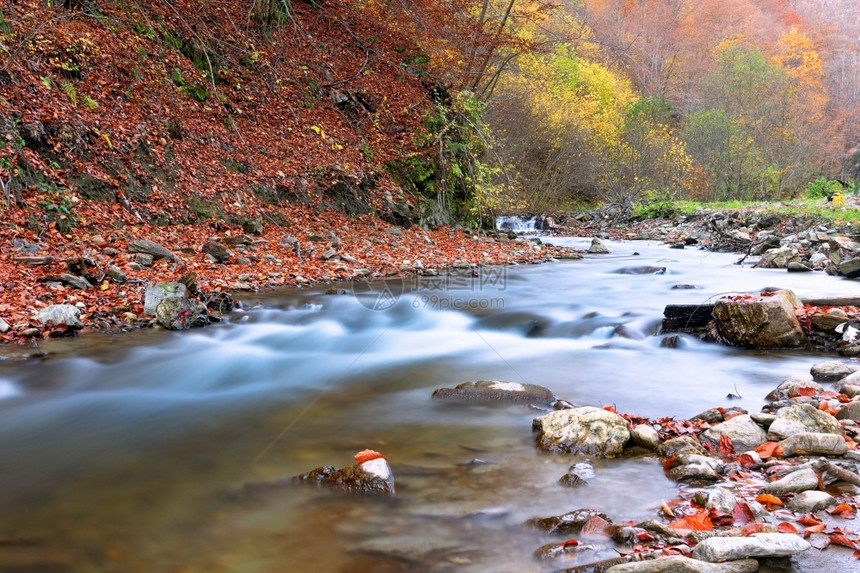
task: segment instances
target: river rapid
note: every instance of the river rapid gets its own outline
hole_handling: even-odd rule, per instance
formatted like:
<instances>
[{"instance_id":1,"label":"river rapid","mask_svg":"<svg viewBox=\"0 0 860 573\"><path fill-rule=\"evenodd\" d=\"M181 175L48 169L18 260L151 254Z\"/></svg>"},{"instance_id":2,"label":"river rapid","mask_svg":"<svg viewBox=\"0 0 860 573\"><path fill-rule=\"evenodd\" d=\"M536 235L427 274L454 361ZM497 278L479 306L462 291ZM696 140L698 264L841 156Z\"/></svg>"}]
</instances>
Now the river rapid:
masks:
<instances>
[{"instance_id":1,"label":"river rapid","mask_svg":"<svg viewBox=\"0 0 860 573\"><path fill-rule=\"evenodd\" d=\"M755 291L765 287L791 288L800 296L856 294L856 283L815 273L798 274L736 266L737 255L670 249L658 243L606 241L613 254L538 265L481 270L476 277L464 273L355 288L360 294L325 295L326 287L274 292L245 299L245 308L217 326L181 333L143 331L120 335L91 333L41 346L49 355L42 360L0 361L0 570L95 571L111 572L270 571L540 571L532 552L554 539L521 526L526 519L588 507L606 512L616 522L656 517L660 501L677 496L677 486L664 477L659 460L649 457L594 460L596 475L584 488L564 488L556 482L578 458L537 451L530 422L540 412L526 407L446 403L430 399L434 389L479 379L537 383L578 405L615 405L618 411L652 417L689 417L709 407L734 405L758 412L767 393L788 375L805 375L822 356L796 352L757 352L714 346L683 335L679 348L662 347L659 326L665 304L702 304L723 293ZM304 485L251 491L244 485L285 477L323 465L347 466L364 447L379 450L389 458L398 490L394 498L360 497ZM586 249L588 239L548 238L556 244ZM663 274L628 274L633 267L665 267ZM609 550L584 556L583 563L617 555Z\"/></svg>"}]
</instances>

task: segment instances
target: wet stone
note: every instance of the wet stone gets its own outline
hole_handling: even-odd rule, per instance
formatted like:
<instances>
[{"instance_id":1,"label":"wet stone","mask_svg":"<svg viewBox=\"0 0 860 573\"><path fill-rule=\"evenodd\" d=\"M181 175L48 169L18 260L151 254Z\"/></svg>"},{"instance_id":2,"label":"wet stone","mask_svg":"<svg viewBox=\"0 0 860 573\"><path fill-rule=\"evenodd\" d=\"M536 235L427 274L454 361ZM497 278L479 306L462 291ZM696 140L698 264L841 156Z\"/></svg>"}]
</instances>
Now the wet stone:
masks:
<instances>
[{"instance_id":1,"label":"wet stone","mask_svg":"<svg viewBox=\"0 0 860 573\"><path fill-rule=\"evenodd\" d=\"M825 492L808 490L797 494L788 504L789 508L795 512L801 514L817 511L836 504L836 499L830 494Z\"/></svg>"},{"instance_id":2,"label":"wet stone","mask_svg":"<svg viewBox=\"0 0 860 573\"><path fill-rule=\"evenodd\" d=\"M533 421L533 427L538 432L536 445L543 450L591 455L611 456L620 454L630 437L626 421L615 413L591 406L571 409L554 411Z\"/></svg>"},{"instance_id":3,"label":"wet stone","mask_svg":"<svg viewBox=\"0 0 860 573\"><path fill-rule=\"evenodd\" d=\"M847 445L842 436L838 434L805 432L792 435L780 442L780 446L783 448L785 457L806 455L822 455L839 456L844 454L847 450Z\"/></svg>"},{"instance_id":4,"label":"wet stone","mask_svg":"<svg viewBox=\"0 0 860 573\"><path fill-rule=\"evenodd\" d=\"M813 490L818 488L818 475L810 468L806 468L793 472L778 480L768 484L760 491L763 493L769 493L775 495L781 495L786 493Z\"/></svg>"},{"instance_id":5,"label":"wet stone","mask_svg":"<svg viewBox=\"0 0 860 573\"><path fill-rule=\"evenodd\" d=\"M465 382L453 388L440 388L433 392L432 397L437 399L450 400L488 402L510 402L526 404L538 404L550 407L557 400L550 389L535 385L515 382L493 381Z\"/></svg>"},{"instance_id":6,"label":"wet stone","mask_svg":"<svg viewBox=\"0 0 860 573\"><path fill-rule=\"evenodd\" d=\"M593 238L590 246L587 251L590 254L609 254L610 250L603 244L598 237Z\"/></svg>"},{"instance_id":7,"label":"wet stone","mask_svg":"<svg viewBox=\"0 0 860 573\"><path fill-rule=\"evenodd\" d=\"M835 417L838 420L847 420L860 421L860 402L855 401L847 404L841 408Z\"/></svg>"},{"instance_id":8,"label":"wet stone","mask_svg":"<svg viewBox=\"0 0 860 573\"><path fill-rule=\"evenodd\" d=\"M706 504L706 508L710 509L714 508L725 514L730 515L732 514L737 498L730 490L722 487L716 487L709 492Z\"/></svg>"},{"instance_id":9,"label":"wet stone","mask_svg":"<svg viewBox=\"0 0 860 573\"><path fill-rule=\"evenodd\" d=\"M720 481L721 477L709 466L704 464L694 463L685 465L678 466L668 471L666 475L670 479L677 481L710 482Z\"/></svg>"},{"instance_id":10,"label":"wet stone","mask_svg":"<svg viewBox=\"0 0 860 573\"><path fill-rule=\"evenodd\" d=\"M759 562L754 559L745 559L720 563L712 563L690 558L686 556L676 555L649 560L616 565L606 570L606 573L751 573L759 570Z\"/></svg>"},{"instance_id":11,"label":"wet stone","mask_svg":"<svg viewBox=\"0 0 860 573\"><path fill-rule=\"evenodd\" d=\"M659 434L657 432L654 428L646 424L639 424L632 429L631 436L633 443L640 446L654 451L658 446L660 442Z\"/></svg>"},{"instance_id":12,"label":"wet stone","mask_svg":"<svg viewBox=\"0 0 860 573\"><path fill-rule=\"evenodd\" d=\"M769 428L767 435L769 441L780 441L794 434L807 432L830 433L839 434L843 433L842 427L834 417L808 404L796 404L780 409L777 413L777 417Z\"/></svg>"},{"instance_id":13,"label":"wet stone","mask_svg":"<svg viewBox=\"0 0 860 573\"><path fill-rule=\"evenodd\" d=\"M526 521L525 525L547 534L578 534L582 529L592 518L597 517L611 523L607 515L590 509L580 509L558 516L542 518L533 518Z\"/></svg>"},{"instance_id":14,"label":"wet stone","mask_svg":"<svg viewBox=\"0 0 860 573\"><path fill-rule=\"evenodd\" d=\"M559 483L564 486L569 487L576 487L587 484L589 479L594 478L596 474L592 465L587 462L582 462L571 466L566 474L560 478Z\"/></svg>"},{"instance_id":15,"label":"wet stone","mask_svg":"<svg viewBox=\"0 0 860 573\"><path fill-rule=\"evenodd\" d=\"M719 410L715 408L710 408L702 412L691 418L691 420L701 420L713 425L723 422L724 418L723 413Z\"/></svg>"},{"instance_id":16,"label":"wet stone","mask_svg":"<svg viewBox=\"0 0 860 573\"><path fill-rule=\"evenodd\" d=\"M324 466L294 477L295 481L314 483L332 487L350 492L391 494L395 494L395 483L393 475L387 461L383 458L377 458L372 460L339 469L329 466Z\"/></svg>"},{"instance_id":17,"label":"wet stone","mask_svg":"<svg viewBox=\"0 0 860 573\"><path fill-rule=\"evenodd\" d=\"M849 365L838 361L829 361L813 365L810 371L813 378L816 382L836 382L857 371L858 367L853 365Z\"/></svg>"},{"instance_id":18,"label":"wet stone","mask_svg":"<svg viewBox=\"0 0 860 573\"><path fill-rule=\"evenodd\" d=\"M798 535L778 533L762 533L744 537L711 537L700 542L693 551L694 558L710 562L731 561L749 558L780 557L795 555L808 549L812 546Z\"/></svg>"},{"instance_id":19,"label":"wet stone","mask_svg":"<svg viewBox=\"0 0 860 573\"><path fill-rule=\"evenodd\" d=\"M584 552L590 552L596 550L592 544L579 542L575 543L568 543L553 543L542 546L535 551L535 556L538 560L546 562L547 561L562 563L569 560L577 560L580 554Z\"/></svg>"},{"instance_id":20,"label":"wet stone","mask_svg":"<svg viewBox=\"0 0 860 573\"><path fill-rule=\"evenodd\" d=\"M790 377L782 382L764 398L769 401L786 400L798 394L803 388L810 388L815 391L815 395L820 394L825 389L818 383L797 377Z\"/></svg>"},{"instance_id":21,"label":"wet stone","mask_svg":"<svg viewBox=\"0 0 860 573\"><path fill-rule=\"evenodd\" d=\"M707 453L705 449L697 442L688 436L684 436L663 442L658 448L657 452L661 457L666 458L686 453L698 454L703 455Z\"/></svg>"},{"instance_id":22,"label":"wet stone","mask_svg":"<svg viewBox=\"0 0 860 573\"><path fill-rule=\"evenodd\" d=\"M734 416L729 420L713 426L701 434L701 439L718 447L722 436L728 436L737 451L753 450L767 441L767 436L764 430L747 415Z\"/></svg>"}]
</instances>

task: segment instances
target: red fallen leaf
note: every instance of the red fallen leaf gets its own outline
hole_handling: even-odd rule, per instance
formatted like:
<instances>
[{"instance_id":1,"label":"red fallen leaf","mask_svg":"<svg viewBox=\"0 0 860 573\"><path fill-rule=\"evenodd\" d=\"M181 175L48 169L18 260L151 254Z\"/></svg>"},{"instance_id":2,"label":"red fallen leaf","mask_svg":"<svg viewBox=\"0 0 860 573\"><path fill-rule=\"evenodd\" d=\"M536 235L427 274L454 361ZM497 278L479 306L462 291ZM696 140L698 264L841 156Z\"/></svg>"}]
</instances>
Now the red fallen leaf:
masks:
<instances>
[{"instance_id":1,"label":"red fallen leaf","mask_svg":"<svg viewBox=\"0 0 860 573\"><path fill-rule=\"evenodd\" d=\"M807 514L800 517L797 521L801 524L805 526L815 526L823 523L818 519L811 515Z\"/></svg>"},{"instance_id":2,"label":"red fallen leaf","mask_svg":"<svg viewBox=\"0 0 860 573\"><path fill-rule=\"evenodd\" d=\"M816 389L813 387L800 387L796 393L791 395L790 398L799 397L797 396L802 396L808 397L816 395Z\"/></svg>"},{"instance_id":3,"label":"red fallen leaf","mask_svg":"<svg viewBox=\"0 0 860 573\"><path fill-rule=\"evenodd\" d=\"M730 437L726 434L722 434L720 437L719 446L719 452L726 456L731 457L735 455L735 449L732 441Z\"/></svg>"},{"instance_id":4,"label":"red fallen leaf","mask_svg":"<svg viewBox=\"0 0 860 573\"><path fill-rule=\"evenodd\" d=\"M676 547L667 547L662 550L662 554L665 556L684 555L684 551L680 548Z\"/></svg>"},{"instance_id":5,"label":"red fallen leaf","mask_svg":"<svg viewBox=\"0 0 860 573\"><path fill-rule=\"evenodd\" d=\"M830 535L830 539L831 543L857 550L856 544L843 534L841 533L834 533Z\"/></svg>"},{"instance_id":6,"label":"red fallen leaf","mask_svg":"<svg viewBox=\"0 0 860 573\"><path fill-rule=\"evenodd\" d=\"M688 516L670 523L668 526L673 529L678 530L701 531L713 531L713 525L710 516L709 511L703 511L696 514Z\"/></svg>"},{"instance_id":7,"label":"red fallen leaf","mask_svg":"<svg viewBox=\"0 0 860 573\"><path fill-rule=\"evenodd\" d=\"M636 536L639 541L654 541L656 538L651 534L646 531L642 531L636 534Z\"/></svg>"},{"instance_id":8,"label":"red fallen leaf","mask_svg":"<svg viewBox=\"0 0 860 573\"><path fill-rule=\"evenodd\" d=\"M742 536L748 536L756 533L760 533L764 531L764 524L756 522L757 523L750 523L745 526L742 531Z\"/></svg>"},{"instance_id":9,"label":"red fallen leaf","mask_svg":"<svg viewBox=\"0 0 860 573\"><path fill-rule=\"evenodd\" d=\"M605 410L613 413L617 413L615 407L612 405L604 405L603 408Z\"/></svg>"},{"instance_id":10,"label":"red fallen leaf","mask_svg":"<svg viewBox=\"0 0 860 573\"><path fill-rule=\"evenodd\" d=\"M745 453L740 456L737 460L742 467L746 469L750 468L758 462L749 454Z\"/></svg>"},{"instance_id":11,"label":"red fallen leaf","mask_svg":"<svg viewBox=\"0 0 860 573\"><path fill-rule=\"evenodd\" d=\"M770 511L773 507L778 506L783 506L784 504L779 498L771 494L764 493L757 496L755 500L763 505Z\"/></svg>"},{"instance_id":12,"label":"red fallen leaf","mask_svg":"<svg viewBox=\"0 0 860 573\"><path fill-rule=\"evenodd\" d=\"M778 524L777 528L779 532L786 533L797 534L798 532L796 527L790 523L786 522L783 522Z\"/></svg>"},{"instance_id":13,"label":"red fallen leaf","mask_svg":"<svg viewBox=\"0 0 860 573\"><path fill-rule=\"evenodd\" d=\"M821 523L820 524L807 527L805 531L804 535L807 536L812 533L821 533L825 528L825 524Z\"/></svg>"},{"instance_id":14,"label":"red fallen leaf","mask_svg":"<svg viewBox=\"0 0 860 573\"><path fill-rule=\"evenodd\" d=\"M856 550L853 554L853 557L859 559L860 559L860 550Z\"/></svg>"},{"instance_id":15,"label":"red fallen leaf","mask_svg":"<svg viewBox=\"0 0 860 573\"><path fill-rule=\"evenodd\" d=\"M759 454L763 461L764 460L771 457L781 457L783 454L783 449L778 442L771 442L766 442L755 449L755 451Z\"/></svg>"},{"instance_id":16,"label":"red fallen leaf","mask_svg":"<svg viewBox=\"0 0 860 573\"><path fill-rule=\"evenodd\" d=\"M570 547L575 547L579 545L579 541L575 539L568 539L561 544L562 549L566 549Z\"/></svg>"},{"instance_id":17,"label":"red fallen leaf","mask_svg":"<svg viewBox=\"0 0 860 573\"><path fill-rule=\"evenodd\" d=\"M733 515L734 524L738 526L746 524L755 521L755 517L747 503L742 502L738 502L734 505L732 517Z\"/></svg>"},{"instance_id":18,"label":"red fallen leaf","mask_svg":"<svg viewBox=\"0 0 860 573\"><path fill-rule=\"evenodd\" d=\"M727 421L735 417L743 415L745 415L741 412L732 412L734 413L730 414L724 418L724 421Z\"/></svg>"},{"instance_id":19,"label":"red fallen leaf","mask_svg":"<svg viewBox=\"0 0 860 573\"><path fill-rule=\"evenodd\" d=\"M387 460L387 457L380 453L376 451L368 449L362 451L355 454L355 459L358 464L361 464L372 460L381 458Z\"/></svg>"},{"instance_id":20,"label":"red fallen leaf","mask_svg":"<svg viewBox=\"0 0 860 573\"><path fill-rule=\"evenodd\" d=\"M854 507L844 502L830 509L826 510L829 514L834 515L838 514L851 513L853 519L853 513Z\"/></svg>"},{"instance_id":21,"label":"red fallen leaf","mask_svg":"<svg viewBox=\"0 0 860 573\"><path fill-rule=\"evenodd\" d=\"M671 469L672 465L671 465L677 458L677 456L673 455L663 461L663 466L665 471Z\"/></svg>"}]
</instances>

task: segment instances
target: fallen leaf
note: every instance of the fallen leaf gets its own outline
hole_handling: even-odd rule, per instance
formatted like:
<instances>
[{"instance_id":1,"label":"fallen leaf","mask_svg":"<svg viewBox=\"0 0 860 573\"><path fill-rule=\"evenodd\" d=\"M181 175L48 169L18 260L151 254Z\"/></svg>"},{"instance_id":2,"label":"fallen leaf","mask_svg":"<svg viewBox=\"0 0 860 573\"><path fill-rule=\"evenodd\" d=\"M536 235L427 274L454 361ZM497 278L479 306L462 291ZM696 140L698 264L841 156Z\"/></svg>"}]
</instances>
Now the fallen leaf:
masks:
<instances>
[{"instance_id":1,"label":"fallen leaf","mask_svg":"<svg viewBox=\"0 0 860 573\"><path fill-rule=\"evenodd\" d=\"M778 506L783 506L784 504L779 498L771 494L764 493L757 496L755 500L763 505L770 511L773 507Z\"/></svg>"},{"instance_id":2,"label":"fallen leaf","mask_svg":"<svg viewBox=\"0 0 860 573\"><path fill-rule=\"evenodd\" d=\"M760 533L764 531L764 524L756 522L754 523L750 523L745 526L742 531L742 536L748 536L756 533Z\"/></svg>"},{"instance_id":3,"label":"fallen leaf","mask_svg":"<svg viewBox=\"0 0 860 573\"><path fill-rule=\"evenodd\" d=\"M777 527L778 531L785 533L797 534L798 532L796 527L790 523L786 522L780 522Z\"/></svg>"},{"instance_id":4,"label":"fallen leaf","mask_svg":"<svg viewBox=\"0 0 860 573\"><path fill-rule=\"evenodd\" d=\"M797 522L805 526L815 526L823 523L818 519L811 515L807 514L797 519Z\"/></svg>"},{"instance_id":5,"label":"fallen leaf","mask_svg":"<svg viewBox=\"0 0 860 573\"><path fill-rule=\"evenodd\" d=\"M834 533L830 535L830 541L834 544L839 545L853 549L857 550L856 544L843 534L841 533Z\"/></svg>"},{"instance_id":6,"label":"fallen leaf","mask_svg":"<svg viewBox=\"0 0 860 573\"><path fill-rule=\"evenodd\" d=\"M732 441L730 437L726 434L722 434L720 437L719 446L719 452L728 457L731 457L735 455L735 449Z\"/></svg>"},{"instance_id":7,"label":"fallen leaf","mask_svg":"<svg viewBox=\"0 0 860 573\"><path fill-rule=\"evenodd\" d=\"M734 524L738 526L746 524L755 521L755 517L747 503L742 502L738 502L734 505L732 517L733 515Z\"/></svg>"},{"instance_id":8,"label":"fallen leaf","mask_svg":"<svg viewBox=\"0 0 860 573\"><path fill-rule=\"evenodd\" d=\"M355 459L358 464L361 464L372 460L381 458L387 460L387 457L377 451L366 449L355 454Z\"/></svg>"},{"instance_id":9,"label":"fallen leaf","mask_svg":"<svg viewBox=\"0 0 860 573\"><path fill-rule=\"evenodd\" d=\"M817 391L814 387L803 387L798 389L796 393L790 396L790 398L801 396L809 397L810 396L815 396Z\"/></svg>"},{"instance_id":10,"label":"fallen leaf","mask_svg":"<svg viewBox=\"0 0 860 573\"><path fill-rule=\"evenodd\" d=\"M772 457L781 457L783 454L783 449L778 442L769 441L759 446L755 450L760 456L763 460Z\"/></svg>"},{"instance_id":11,"label":"fallen leaf","mask_svg":"<svg viewBox=\"0 0 860 573\"><path fill-rule=\"evenodd\" d=\"M575 547L579 545L579 541L575 539L568 539L561 544L562 549L566 549L570 547Z\"/></svg>"},{"instance_id":12,"label":"fallen leaf","mask_svg":"<svg viewBox=\"0 0 860 573\"><path fill-rule=\"evenodd\" d=\"M699 531L713 531L713 525L711 521L709 511L703 511L696 514L691 515L669 523L669 527L676 530Z\"/></svg>"}]
</instances>

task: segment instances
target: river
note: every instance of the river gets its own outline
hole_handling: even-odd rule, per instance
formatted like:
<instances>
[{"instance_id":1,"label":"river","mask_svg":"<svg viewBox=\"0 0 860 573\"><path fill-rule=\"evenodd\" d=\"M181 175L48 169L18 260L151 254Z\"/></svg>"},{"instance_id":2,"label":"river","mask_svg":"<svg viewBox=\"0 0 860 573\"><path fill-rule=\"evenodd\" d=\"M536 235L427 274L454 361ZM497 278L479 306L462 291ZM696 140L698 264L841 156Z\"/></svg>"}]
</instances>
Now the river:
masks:
<instances>
[{"instance_id":1,"label":"river","mask_svg":"<svg viewBox=\"0 0 860 573\"><path fill-rule=\"evenodd\" d=\"M182 333L143 331L120 335L90 334L42 345L48 356L40 360L0 362L0 570L136 572L201 571L540 571L531 553L552 539L521 526L530 517L556 515L584 506L605 511L616 522L656 517L660 500L676 497L677 486L665 478L656 457L594 460L596 476L585 488L565 488L556 483L575 459L536 451L530 420L540 413L525 407L443 403L430 398L434 389L482 378L541 384L577 405L615 405L618 411L653 417L689 417L711 406L737 405L758 412L768 391L789 375L804 375L821 356L797 352L756 352L720 347L684 336L679 348L663 347L657 329L666 303L703 303L722 293L774 287L792 288L798 295L854 295L857 284L816 273L798 274L736 266L737 255L670 249L658 243L606 241L613 254L538 265L508 267L412 281L385 292L380 284L360 295L325 295L325 287L267 293L245 299L246 308L218 326ZM357 497L311 487L287 487L249 493L243 485L300 473L321 465L347 466L364 447L379 450L390 458L398 493L391 499ZM666 267L663 274L625 274L633 267ZM587 239L555 238L554 243L585 248ZM585 556L584 562L616 555L607 550Z\"/></svg>"}]
</instances>

